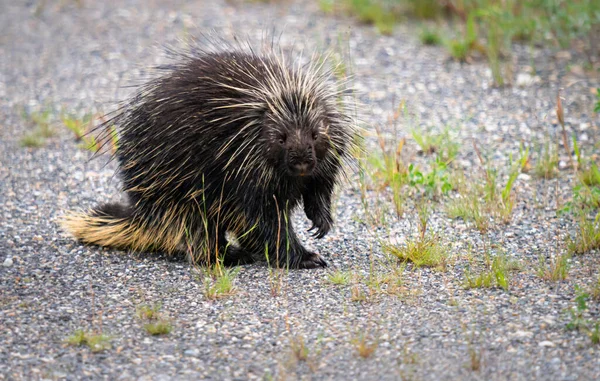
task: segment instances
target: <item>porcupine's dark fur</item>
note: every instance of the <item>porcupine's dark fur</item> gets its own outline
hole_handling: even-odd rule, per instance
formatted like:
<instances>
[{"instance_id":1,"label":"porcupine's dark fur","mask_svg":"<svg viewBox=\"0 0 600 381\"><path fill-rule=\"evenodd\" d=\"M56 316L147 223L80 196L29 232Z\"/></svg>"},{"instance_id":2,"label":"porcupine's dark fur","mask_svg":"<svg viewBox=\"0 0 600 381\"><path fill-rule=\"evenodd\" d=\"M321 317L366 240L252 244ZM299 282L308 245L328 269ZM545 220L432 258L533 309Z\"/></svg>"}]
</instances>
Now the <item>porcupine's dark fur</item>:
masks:
<instances>
[{"instance_id":1,"label":"porcupine's dark fur","mask_svg":"<svg viewBox=\"0 0 600 381\"><path fill-rule=\"evenodd\" d=\"M191 51L180 55L178 63L169 67L163 75L143 85L137 95L108 122L119 127L119 143L116 153L124 191L129 199L127 204L103 204L88 212L70 214L63 221L63 226L82 242L106 246L139 250L160 250L169 253L184 251L195 261L210 262L222 255L226 264L251 262L254 255L267 253L271 260L293 268L312 268L327 265L320 256L304 248L296 235L290 218L293 210L303 201L304 211L313 224L316 238L324 237L332 227L331 198L333 189L339 179L343 161L348 158L354 132L352 120L340 108L338 100L340 92L330 87L330 72L315 60L309 65L287 64L283 53L257 53L253 50L230 46L218 51ZM226 231L234 235L240 245L227 244Z\"/></svg>"}]
</instances>

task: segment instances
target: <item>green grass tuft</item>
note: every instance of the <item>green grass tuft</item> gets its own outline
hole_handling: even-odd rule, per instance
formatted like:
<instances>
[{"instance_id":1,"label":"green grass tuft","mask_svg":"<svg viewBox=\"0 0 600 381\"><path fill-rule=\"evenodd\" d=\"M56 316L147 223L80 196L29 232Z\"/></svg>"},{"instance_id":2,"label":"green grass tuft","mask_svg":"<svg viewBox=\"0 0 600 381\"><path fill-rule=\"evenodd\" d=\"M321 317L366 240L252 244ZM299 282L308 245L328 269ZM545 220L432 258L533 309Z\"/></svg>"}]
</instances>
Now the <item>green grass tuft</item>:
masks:
<instances>
[{"instance_id":1,"label":"green grass tuft","mask_svg":"<svg viewBox=\"0 0 600 381\"><path fill-rule=\"evenodd\" d=\"M45 139L38 134L36 133L30 133L25 135L21 138L20 143L22 147L33 148L39 148L45 145Z\"/></svg>"},{"instance_id":2,"label":"green grass tuft","mask_svg":"<svg viewBox=\"0 0 600 381\"><path fill-rule=\"evenodd\" d=\"M81 346L85 345L89 347L92 352L100 352L111 348L110 343L111 338L109 336L101 334L95 334L78 329L70 336L64 341L68 344L75 346Z\"/></svg>"},{"instance_id":3,"label":"green grass tuft","mask_svg":"<svg viewBox=\"0 0 600 381\"><path fill-rule=\"evenodd\" d=\"M537 272L538 276L545 280L553 281L557 281L566 279L568 275L570 254L562 254L553 258L550 263L546 263L546 260L544 256L540 256L539 262L539 266Z\"/></svg>"},{"instance_id":4,"label":"green grass tuft","mask_svg":"<svg viewBox=\"0 0 600 381\"><path fill-rule=\"evenodd\" d=\"M345 285L349 284L351 277L351 273L346 271L337 270L334 272L329 274L327 279L331 284L338 285Z\"/></svg>"},{"instance_id":5,"label":"green grass tuft","mask_svg":"<svg viewBox=\"0 0 600 381\"><path fill-rule=\"evenodd\" d=\"M548 179L554 178L558 176L558 165L559 161L558 152L558 148L556 145L546 142L541 149L537 160L534 169L534 174L538 177Z\"/></svg>"},{"instance_id":6,"label":"green grass tuft","mask_svg":"<svg viewBox=\"0 0 600 381\"><path fill-rule=\"evenodd\" d=\"M201 277L205 287L204 294L207 298L213 300L233 295L236 291L234 284L235 279L241 268L226 268L220 263L218 263L208 267L202 268L201 273Z\"/></svg>"},{"instance_id":7,"label":"green grass tuft","mask_svg":"<svg viewBox=\"0 0 600 381\"><path fill-rule=\"evenodd\" d=\"M154 336L163 335L169 334L172 330L172 324L168 320L160 319L154 322L150 322L144 325L144 329L150 334Z\"/></svg>"},{"instance_id":8,"label":"green grass tuft","mask_svg":"<svg viewBox=\"0 0 600 381\"><path fill-rule=\"evenodd\" d=\"M422 44L432 46L442 45L442 39L438 32L427 28L424 28L420 33L419 38Z\"/></svg>"},{"instance_id":9,"label":"green grass tuft","mask_svg":"<svg viewBox=\"0 0 600 381\"><path fill-rule=\"evenodd\" d=\"M600 212L596 215L595 219L591 220L583 213L581 213L578 221L577 230L574 236L567 238L567 247L570 254L582 254L594 250L600 249Z\"/></svg>"},{"instance_id":10,"label":"green grass tuft","mask_svg":"<svg viewBox=\"0 0 600 381\"><path fill-rule=\"evenodd\" d=\"M389 244L383 244L382 248L384 252L395 256L405 262L411 262L418 267L422 266L435 268L441 270L445 270L448 262L448 255L447 248L440 242L439 237L433 236L423 236L409 240L405 245L401 246Z\"/></svg>"},{"instance_id":11,"label":"green grass tuft","mask_svg":"<svg viewBox=\"0 0 600 381\"><path fill-rule=\"evenodd\" d=\"M493 257L492 261L488 264L486 269L475 276L469 271L465 271L465 288L489 288L498 287L507 290L509 289L510 271L519 269L521 267L515 262L510 260L503 254L498 254ZM489 255L485 260L489 263Z\"/></svg>"}]
</instances>

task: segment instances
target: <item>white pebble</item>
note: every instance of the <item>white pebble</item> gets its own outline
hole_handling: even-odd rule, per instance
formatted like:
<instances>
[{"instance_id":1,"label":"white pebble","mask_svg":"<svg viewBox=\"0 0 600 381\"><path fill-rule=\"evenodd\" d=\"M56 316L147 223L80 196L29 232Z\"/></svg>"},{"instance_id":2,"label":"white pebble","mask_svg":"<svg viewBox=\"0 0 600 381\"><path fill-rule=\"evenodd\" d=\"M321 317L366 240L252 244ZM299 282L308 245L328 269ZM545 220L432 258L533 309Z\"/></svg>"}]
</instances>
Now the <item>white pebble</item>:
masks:
<instances>
[{"instance_id":1,"label":"white pebble","mask_svg":"<svg viewBox=\"0 0 600 381\"><path fill-rule=\"evenodd\" d=\"M9 267L13 265L13 261L11 257L10 256L8 257L4 260L3 265L5 267Z\"/></svg>"}]
</instances>

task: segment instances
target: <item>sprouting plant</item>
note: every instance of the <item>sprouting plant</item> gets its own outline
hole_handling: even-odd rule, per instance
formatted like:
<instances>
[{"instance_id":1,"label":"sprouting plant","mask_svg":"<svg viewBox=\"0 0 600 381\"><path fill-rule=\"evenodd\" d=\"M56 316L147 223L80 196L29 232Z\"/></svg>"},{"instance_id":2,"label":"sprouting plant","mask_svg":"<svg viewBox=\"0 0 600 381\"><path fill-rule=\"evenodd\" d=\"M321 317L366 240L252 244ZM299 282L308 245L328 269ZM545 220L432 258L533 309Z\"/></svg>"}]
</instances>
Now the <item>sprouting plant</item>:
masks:
<instances>
[{"instance_id":1,"label":"sprouting plant","mask_svg":"<svg viewBox=\"0 0 600 381\"><path fill-rule=\"evenodd\" d=\"M145 304L139 305L136 309L136 313L138 318L146 320L155 320L160 318L160 314L161 304L157 303L158 304L150 305Z\"/></svg>"},{"instance_id":2,"label":"sprouting plant","mask_svg":"<svg viewBox=\"0 0 600 381\"><path fill-rule=\"evenodd\" d=\"M555 257L547 264L546 260L544 256L540 256L539 262L539 266L537 272L538 276L546 280L557 281L566 279L568 274L570 254L562 254Z\"/></svg>"},{"instance_id":3,"label":"sprouting plant","mask_svg":"<svg viewBox=\"0 0 600 381\"><path fill-rule=\"evenodd\" d=\"M68 344L75 346L81 346L85 345L89 347L92 352L100 352L105 350L110 349L110 342L111 338L109 336L85 331L81 329L78 329L70 336L64 341Z\"/></svg>"},{"instance_id":4,"label":"sprouting plant","mask_svg":"<svg viewBox=\"0 0 600 381\"><path fill-rule=\"evenodd\" d=\"M574 237L567 237L567 247L570 253L577 254L581 254L596 249L600 249L600 213L597 213L594 219L589 219L585 210L579 212L577 229Z\"/></svg>"},{"instance_id":5,"label":"sprouting plant","mask_svg":"<svg viewBox=\"0 0 600 381\"><path fill-rule=\"evenodd\" d=\"M21 115L24 121L33 127L33 131L26 134L21 138L21 145L25 147L38 148L44 145L47 138L54 136L55 132L51 126L52 112L51 108L48 107L40 111L36 111L28 112L24 110Z\"/></svg>"},{"instance_id":6,"label":"sprouting plant","mask_svg":"<svg viewBox=\"0 0 600 381\"><path fill-rule=\"evenodd\" d=\"M165 335L169 334L172 330L172 324L168 320L162 319L154 321L144 324L144 329L150 334L154 336Z\"/></svg>"},{"instance_id":7,"label":"sprouting plant","mask_svg":"<svg viewBox=\"0 0 600 381\"><path fill-rule=\"evenodd\" d=\"M360 332L358 336L352 339L351 342L354 345L359 356L363 358L369 358L374 353L378 346L378 341L372 338L368 338L364 332Z\"/></svg>"},{"instance_id":8,"label":"sprouting plant","mask_svg":"<svg viewBox=\"0 0 600 381\"><path fill-rule=\"evenodd\" d=\"M309 354L309 349L305 342L304 336L297 335L290 337L290 347L293 354L298 361L307 361Z\"/></svg>"},{"instance_id":9,"label":"sprouting plant","mask_svg":"<svg viewBox=\"0 0 600 381\"><path fill-rule=\"evenodd\" d=\"M541 148L535 165L534 170L535 175L542 178L549 179L556 177L558 174L558 165L559 159L557 146L547 141Z\"/></svg>"},{"instance_id":10,"label":"sprouting plant","mask_svg":"<svg viewBox=\"0 0 600 381\"><path fill-rule=\"evenodd\" d=\"M412 262L415 266L419 267L423 266L436 268L442 270L446 268L448 260L448 255L446 247L440 242L439 237L433 236L419 236L418 238L408 240L405 245L401 246L385 243L382 244L382 250L387 253L397 257L404 262Z\"/></svg>"},{"instance_id":11,"label":"sprouting plant","mask_svg":"<svg viewBox=\"0 0 600 381\"><path fill-rule=\"evenodd\" d=\"M446 127L439 133L432 133L432 132L413 129L411 134L414 140L425 154L436 154L437 158L436 160L448 164L454 160L459 150L459 144L451 134L450 128Z\"/></svg>"},{"instance_id":12,"label":"sprouting plant","mask_svg":"<svg viewBox=\"0 0 600 381\"><path fill-rule=\"evenodd\" d=\"M94 116L92 113L86 113L82 118L78 118L76 115L63 111L61 114L61 119L66 128L73 132L76 141L81 143L81 148L94 152L98 152L101 146L95 136L89 134L92 127Z\"/></svg>"},{"instance_id":13,"label":"sprouting plant","mask_svg":"<svg viewBox=\"0 0 600 381\"><path fill-rule=\"evenodd\" d=\"M576 305L575 308L568 309L571 317L571 321L567 323L566 328L569 330L583 330L587 329L589 322L585 319L584 315L588 308L587 303L589 296L586 292L584 292L578 287L576 287L576 294L575 301Z\"/></svg>"},{"instance_id":14,"label":"sprouting plant","mask_svg":"<svg viewBox=\"0 0 600 381\"><path fill-rule=\"evenodd\" d=\"M431 168L431 171L427 172L422 172L418 167L411 163L408 168L408 184L413 187L421 187L428 198L437 198L441 194L446 194L453 188L448 175L446 164L437 157Z\"/></svg>"},{"instance_id":15,"label":"sprouting plant","mask_svg":"<svg viewBox=\"0 0 600 381\"><path fill-rule=\"evenodd\" d=\"M589 293L591 298L597 301L600 301L600 275L599 275L597 280L592 287Z\"/></svg>"},{"instance_id":16,"label":"sprouting plant","mask_svg":"<svg viewBox=\"0 0 600 381\"><path fill-rule=\"evenodd\" d=\"M219 260L218 262L208 266L197 269L197 275L204 285L204 295L209 299L216 299L225 297L234 294L235 292L234 280L240 270L239 268L226 268Z\"/></svg>"},{"instance_id":17,"label":"sprouting plant","mask_svg":"<svg viewBox=\"0 0 600 381\"><path fill-rule=\"evenodd\" d=\"M442 43L442 39L438 32L428 28L423 28L419 36L421 42L425 45L439 45Z\"/></svg>"},{"instance_id":18,"label":"sprouting plant","mask_svg":"<svg viewBox=\"0 0 600 381\"><path fill-rule=\"evenodd\" d=\"M328 279L329 282L335 285L346 285L350 282L351 274L350 272L337 270L334 272L329 274Z\"/></svg>"},{"instance_id":19,"label":"sprouting plant","mask_svg":"<svg viewBox=\"0 0 600 381\"><path fill-rule=\"evenodd\" d=\"M497 254L492 258L491 263L488 264L486 269L477 275L473 275L468 268L465 272L465 277L466 279L465 288L488 288L496 286L508 291L509 283L510 271L518 268L518 264L511 261L503 254ZM489 256L486 256L486 261L489 262Z\"/></svg>"},{"instance_id":20,"label":"sprouting plant","mask_svg":"<svg viewBox=\"0 0 600 381\"><path fill-rule=\"evenodd\" d=\"M150 305L145 304L139 305L136 309L136 314L140 320L145 322L143 326L147 333L156 336L161 335L165 335L171 332L172 328L172 323L167 319L163 315L160 311L161 309L161 303L156 303L158 304Z\"/></svg>"}]
</instances>

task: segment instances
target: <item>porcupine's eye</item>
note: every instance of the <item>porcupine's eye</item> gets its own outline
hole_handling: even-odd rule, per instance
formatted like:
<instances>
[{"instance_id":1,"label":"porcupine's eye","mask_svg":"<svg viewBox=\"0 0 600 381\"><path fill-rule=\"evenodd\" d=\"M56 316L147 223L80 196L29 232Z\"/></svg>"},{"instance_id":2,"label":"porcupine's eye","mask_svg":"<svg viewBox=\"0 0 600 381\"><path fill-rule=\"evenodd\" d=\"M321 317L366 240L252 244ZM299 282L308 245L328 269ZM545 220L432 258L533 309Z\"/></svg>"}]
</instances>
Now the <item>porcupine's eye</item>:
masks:
<instances>
[{"instance_id":1,"label":"porcupine's eye","mask_svg":"<svg viewBox=\"0 0 600 381\"><path fill-rule=\"evenodd\" d=\"M312 134L312 138L313 140L317 140L319 136L319 134L318 130L313 130Z\"/></svg>"},{"instance_id":2,"label":"porcupine's eye","mask_svg":"<svg viewBox=\"0 0 600 381\"><path fill-rule=\"evenodd\" d=\"M279 144L284 145L286 143L287 137L285 134L280 136L279 137L279 141L278 139Z\"/></svg>"}]
</instances>

